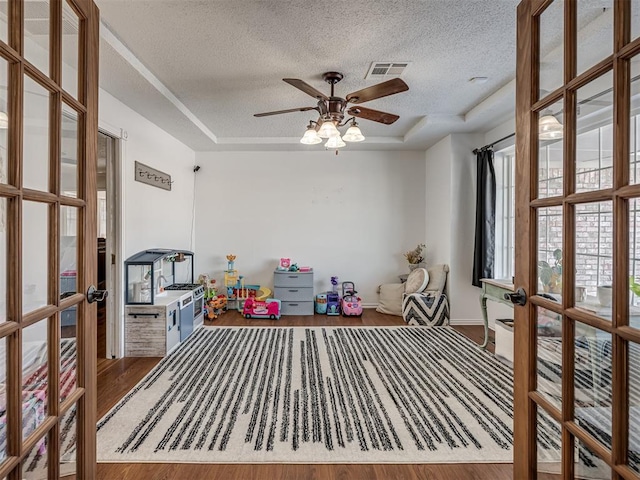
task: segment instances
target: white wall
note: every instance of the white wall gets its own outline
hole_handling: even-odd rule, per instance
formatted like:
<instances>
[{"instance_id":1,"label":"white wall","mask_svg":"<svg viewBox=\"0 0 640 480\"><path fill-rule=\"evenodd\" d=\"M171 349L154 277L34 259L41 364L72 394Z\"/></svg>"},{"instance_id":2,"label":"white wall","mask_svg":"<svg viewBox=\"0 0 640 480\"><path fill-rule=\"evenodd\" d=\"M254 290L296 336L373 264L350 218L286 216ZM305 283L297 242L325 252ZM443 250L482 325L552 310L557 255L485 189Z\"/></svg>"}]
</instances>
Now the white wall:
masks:
<instances>
[{"instance_id":1,"label":"white wall","mask_svg":"<svg viewBox=\"0 0 640 480\"><path fill-rule=\"evenodd\" d=\"M426 242L426 261L429 265L442 263L449 264L451 260L451 235L450 228L452 213L450 200L452 195L451 136L447 136L426 152L426 174L425 189L426 213L427 217L425 238Z\"/></svg>"},{"instance_id":2,"label":"white wall","mask_svg":"<svg viewBox=\"0 0 640 480\"><path fill-rule=\"evenodd\" d=\"M193 169L195 154L192 150L100 88L99 97L99 126L112 134L121 136L119 165L121 202L120 223L121 238L116 240L121 246L121 262L139 251L154 248L194 249L196 245L192 241L192 215L194 211L194 176ZM171 175L173 183L171 191L160 189L134 180L134 164L135 160ZM117 301L118 309L116 314L118 335L113 341L116 355L121 356L124 350L124 301L123 297L124 273L123 268L115 280Z\"/></svg>"},{"instance_id":3,"label":"white wall","mask_svg":"<svg viewBox=\"0 0 640 480\"><path fill-rule=\"evenodd\" d=\"M452 254L449 290L452 300L451 314L453 319L461 321L473 321L482 318L478 298L480 289L471 284L472 278L475 235L475 229L477 178L476 156L472 151L482 145L485 136L476 134L452 134L451 139L452 150L451 163L452 192L451 203L452 214L450 229L451 227Z\"/></svg>"},{"instance_id":4,"label":"white wall","mask_svg":"<svg viewBox=\"0 0 640 480\"><path fill-rule=\"evenodd\" d=\"M99 125L111 131L125 131L127 139L122 141L121 159L124 209L121 225L124 233L124 259L141 250L157 247L181 249L191 249L192 216L194 193L194 176L193 169L195 154L191 149L101 89L99 99ZM160 189L134 180L134 161L140 162L171 175L173 183L171 191Z\"/></svg>"},{"instance_id":5,"label":"white wall","mask_svg":"<svg viewBox=\"0 0 640 480\"><path fill-rule=\"evenodd\" d=\"M397 275L409 272L402 254L424 240L425 225L424 154L420 152L363 152L343 150L338 155L321 149L313 152L212 152L196 154L196 161L203 168L197 173L196 192L197 221L196 226L196 271L211 275L220 282L227 264L225 257L229 252L237 255L235 266L245 278L247 284L260 284L273 288L273 271L281 257L289 257L300 266L306 265L314 267L315 293L331 289L330 276L338 276L340 281L354 281L364 304L377 304L377 285L398 280Z\"/></svg>"},{"instance_id":6,"label":"white wall","mask_svg":"<svg viewBox=\"0 0 640 480\"><path fill-rule=\"evenodd\" d=\"M470 324L483 323L479 300L481 289L471 285L475 236L476 186L476 157L472 152L474 148L482 147L487 141L484 134L451 134L426 151L426 195L427 223L426 228L427 260L429 264L446 263L450 266L449 281L449 292L451 307L451 321L455 324ZM513 316L513 310L508 307L488 301L488 314L491 328L496 318L506 318Z\"/></svg>"}]
</instances>

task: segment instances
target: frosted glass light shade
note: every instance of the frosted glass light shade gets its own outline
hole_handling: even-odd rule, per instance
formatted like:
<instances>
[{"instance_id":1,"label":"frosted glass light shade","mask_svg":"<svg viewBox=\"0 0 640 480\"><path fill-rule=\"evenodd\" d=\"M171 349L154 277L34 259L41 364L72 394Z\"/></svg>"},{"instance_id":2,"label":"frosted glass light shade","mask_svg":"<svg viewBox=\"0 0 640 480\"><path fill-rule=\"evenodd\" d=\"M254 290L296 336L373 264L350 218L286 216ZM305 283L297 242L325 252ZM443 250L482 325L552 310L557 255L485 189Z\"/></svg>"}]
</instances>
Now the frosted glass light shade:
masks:
<instances>
[{"instance_id":1,"label":"frosted glass light shade","mask_svg":"<svg viewBox=\"0 0 640 480\"><path fill-rule=\"evenodd\" d=\"M325 120L322 124L318 132L318 136L322 138L330 138L335 137L340 135L340 134L333 121L329 120Z\"/></svg>"},{"instance_id":2,"label":"frosted glass light shade","mask_svg":"<svg viewBox=\"0 0 640 480\"><path fill-rule=\"evenodd\" d=\"M349 127L345 134L342 138L345 142L360 142L365 140L365 138L362 134L358 126L354 125Z\"/></svg>"},{"instance_id":3,"label":"frosted glass light shade","mask_svg":"<svg viewBox=\"0 0 640 480\"><path fill-rule=\"evenodd\" d=\"M303 136L300 140L300 143L310 145L321 143L322 141L315 129L316 128L310 127L305 132Z\"/></svg>"},{"instance_id":4,"label":"frosted glass light shade","mask_svg":"<svg viewBox=\"0 0 640 480\"><path fill-rule=\"evenodd\" d=\"M333 149L340 148L346 146L339 134L338 135L330 138L328 140L325 144L326 149Z\"/></svg>"},{"instance_id":5,"label":"frosted glass light shade","mask_svg":"<svg viewBox=\"0 0 640 480\"><path fill-rule=\"evenodd\" d=\"M563 125L552 115L544 115L539 120L539 139L544 140L548 140L559 139L563 137Z\"/></svg>"},{"instance_id":6,"label":"frosted glass light shade","mask_svg":"<svg viewBox=\"0 0 640 480\"><path fill-rule=\"evenodd\" d=\"M7 113L0 111L0 129L7 129L9 121Z\"/></svg>"}]
</instances>

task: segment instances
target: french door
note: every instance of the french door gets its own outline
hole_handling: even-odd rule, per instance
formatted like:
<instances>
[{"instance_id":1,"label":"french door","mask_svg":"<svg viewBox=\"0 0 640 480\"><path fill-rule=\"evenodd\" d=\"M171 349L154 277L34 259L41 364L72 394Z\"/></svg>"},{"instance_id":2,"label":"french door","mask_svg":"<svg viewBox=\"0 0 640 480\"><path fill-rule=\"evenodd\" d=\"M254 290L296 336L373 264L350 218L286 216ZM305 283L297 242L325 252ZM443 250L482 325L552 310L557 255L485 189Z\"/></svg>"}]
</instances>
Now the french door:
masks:
<instances>
[{"instance_id":1,"label":"french door","mask_svg":"<svg viewBox=\"0 0 640 480\"><path fill-rule=\"evenodd\" d=\"M517 47L516 182L516 286L522 286L530 297L524 307L515 307L515 349L518 353L515 363L514 478L589 478L640 479L640 262L640 23L640 2L633 0L523 0L518 7Z\"/></svg>"},{"instance_id":2,"label":"french door","mask_svg":"<svg viewBox=\"0 0 640 480\"><path fill-rule=\"evenodd\" d=\"M96 367L96 306L87 302L85 293L96 277L96 181L99 17L98 10L90 0L0 0L0 479L55 478L76 471L79 478L95 479Z\"/></svg>"}]
</instances>

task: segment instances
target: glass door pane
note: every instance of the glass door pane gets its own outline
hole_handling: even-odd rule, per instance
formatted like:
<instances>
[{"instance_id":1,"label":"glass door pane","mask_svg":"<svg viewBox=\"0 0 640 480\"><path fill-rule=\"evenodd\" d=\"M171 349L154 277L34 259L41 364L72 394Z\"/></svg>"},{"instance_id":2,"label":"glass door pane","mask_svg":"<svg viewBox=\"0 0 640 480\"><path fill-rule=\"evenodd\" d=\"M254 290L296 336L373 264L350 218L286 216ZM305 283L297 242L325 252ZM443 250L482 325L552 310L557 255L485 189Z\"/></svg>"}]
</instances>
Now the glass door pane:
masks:
<instances>
[{"instance_id":1,"label":"glass door pane","mask_svg":"<svg viewBox=\"0 0 640 480\"><path fill-rule=\"evenodd\" d=\"M77 426L77 405L74 404L62 417L60 424L60 472L61 476L69 475L76 472L76 466Z\"/></svg>"},{"instance_id":2,"label":"glass door pane","mask_svg":"<svg viewBox=\"0 0 640 480\"><path fill-rule=\"evenodd\" d=\"M23 218L30 220L23 222L22 243L23 259L23 313L27 313L48 304L49 268L48 244L49 236L48 232L49 220L49 206L42 203L23 201Z\"/></svg>"},{"instance_id":3,"label":"glass door pane","mask_svg":"<svg viewBox=\"0 0 640 480\"><path fill-rule=\"evenodd\" d=\"M8 154L7 147L8 121L9 123L8 114L7 102L8 100L8 63L4 58L0 57L0 183L4 184L8 184Z\"/></svg>"},{"instance_id":4,"label":"glass door pane","mask_svg":"<svg viewBox=\"0 0 640 480\"><path fill-rule=\"evenodd\" d=\"M68 197L77 198L78 194L78 176L79 172L78 165L78 150L79 146L78 139L78 114L63 102L62 108L61 160L61 166L60 170L61 180L60 194Z\"/></svg>"},{"instance_id":5,"label":"glass door pane","mask_svg":"<svg viewBox=\"0 0 640 480\"><path fill-rule=\"evenodd\" d=\"M640 475L640 345L633 343L628 343L629 389L628 397L629 405L629 420L628 443L628 451L627 455L629 467Z\"/></svg>"},{"instance_id":6,"label":"glass door pane","mask_svg":"<svg viewBox=\"0 0 640 480\"><path fill-rule=\"evenodd\" d=\"M0 40L8 44L8 6L9 0L0 0Z\"/></svg>"},{"instance_id":7,"label":"glass door pane","mask_svg":"<svg viewBox=\"0 0 640 480\"><path fill-rule=\"evenodd\" d=\"M562 320L561 315L545 309L537 307L537 391L547 400L561 412L562 406L562 351L563 347L562 342Z\"/></svg>"},{"instance_id":8,"label":"glass door pane","mask_svg":"<svg viewBox=\"0 0 640 480\"><path fill-rule=\"evenodd\" d=\"M538 284L537 293L555 301L561 301L563 275L562 268L563 218L562 207L538 208Z\"/></svg>"},{"instance_id":9,"label":"glass door pane","mask_svg":"<svg viewBox=\"0 0 640 480\"><path fill-rule=\"evenodd\" d=\"M23 440L30 436L45 419L48 413L48 387L49 383L48 372L48 318L23 329L22 348L22 435Z\"/></svg>"},{"instance_id":10,"label":"glass door pane","mask_svg":"<svg viewBox=\"0 0 640 480\"><path fill-rule=\"evenodd\" d=\"M539 140L538 173L538 198L544 198L562 195L563 191L563 174L564 143L563 141L564 129L562 122L564 121L563 108L563 102L561 101L555 103L550 107L539 113L538 118L539 132L538 136Z\"/></svg>"},{"instance_id":11,"label":"glass door pane","mask_svg":"<svg viewBox=\"0 0 640 480\"><path fill-rule=\"evenodd\" d=\"M41 0L37 1L24 1L24 58L45 74L49 76L50 38L50 2L47 0Z\"/></svg>"},{"instance_id":12,"label":"glass door pane","mask_svg":"<svg viewBox=\"0 0 640 480\"><path fill-rule=\"evenodd\" d=\"M613 48L613 0L598 0L597 2L587 1L579 1L576 3L577 7L577 74L579 75L600 61L612 54Z\"/></svg>"},{"instance_id":13,"label":"glass door pane","mask_svg":"<svg viewBox=\"0 0 640 480\"><path fill-rule=\"evenodd\" d=\"M77 92L79 56L79 18L75 12L69 4L67 0L62 0L62 57L63 61L62 82L63 89L77 99Z\"/></svg>"},{"instance_id":14,"label":"glass door pane","mask_svg":"<svg viewBox=\"0 0 640 480\"><path fill-rule=\"evenodd\" d=\"M564 0L556 0L549 6L548 6L540 16L540 42L539 47L540 51L539 76L539 98L544 98L546 94L555 90L563 84L564 64L564 42L563 33L564 11Z\"/></svg>"},{"instance_id":15,"label":"glass door pane","mask_svg":"<svg viewBox=\"0 0 640 480\"><path fill-rule=\"evenodd\" d=\"M41 191L49 191L49 114L50 92L29 77L25 75L24 82L23 161L23 187Z\"/></svg>"},{"instance_id":16,"label":"glass door pane","mask_svg":"<svg viewBox=\"0 0 640 480\"><path fill-rule=\"evenodd\" d=\"M575 422L593 437L609 449L611 449L612 423L611 401L612 397L612 351L611 334L582 323L576 321L575 335L574 374L575 396Z\"/></svg>"},{"instance_id":17,"label":"glass door pane","mask_svg":"<svg viewBox=\"0 0 640 480\"><path fill-rule=\"evenodd\" d=\"M630 270L629 279L629 298L630 300L628 324L634 328L640 329L640 200L636 199L631 199L629 203L630 218L629 219L629 266Z\"/></svg>"},{"instance_id":18,"label":"glass door pane","mask_svg":"<svg viewBox=\"0 0 640 480\"><path fill-rule=\"evenodd\" d=\"M539 475L546 480L562 480L562 474L561 451L562 442L560 425L554 420L543 410L539 408L537 414L537 428L538 432L537 437L537 470Z\"/></svg>"},{"instance_id":19,"label":"glass door pane","mask_svg":"<svg viewBox=\"0 0 640 480\"><path fill-rule=\"evenodd\" d=\"M7 200L0 196L0 272L2 272L0 275L0 323L7 321L7 254Z\"/></svg>"},{"instance_id":20,"label":"glass door pane","mask_svg":"<svg viewBox=\"0 0 640 480\"><path fill-rule=\"evenodd\" d=\"M629 157L630 165L630 184L636 184L640 183L640 57L637 56L631 59L631 80L630 89L631 93L630 106L630 153Z\"/></svg>"},{"instance_id":21,"label":"glass door pane","mask_svg":"<svg viewBox=\"0 0 640 480\"><path fill-rule=\"evenodd\" d=\"M39 480L47 478L48 458L48 438L46 434L45 436L38 440L35 446L29 451L22 464L22 479L27 480Z\"/></svg>"},{"instance_id":22,"label":"glass door pane","mask_svg":"<svg viewBox=\"0 0 640 480\"><path fill-rule=\"evenodd\" d=\"M576 302L576 306L607 320L611 321L613 296L612 282L613 278L613 205L611 201L588 203L576 205L575 214L575 249L576 253L575 262L575 268L576 288L584 289L584 296Z\"/></svg>"},{"instance_id":23,"label":"glass door pane","mask_svg":"<svg viewBox=\"0 0 640 480\"><path fill-rule=\"evenodd\" d=\"M584 86L577 91L577 124L576 147L576 191L579 192L605 189L613 187L613 73L609 72Z\"/></svg>"}]
</instances>

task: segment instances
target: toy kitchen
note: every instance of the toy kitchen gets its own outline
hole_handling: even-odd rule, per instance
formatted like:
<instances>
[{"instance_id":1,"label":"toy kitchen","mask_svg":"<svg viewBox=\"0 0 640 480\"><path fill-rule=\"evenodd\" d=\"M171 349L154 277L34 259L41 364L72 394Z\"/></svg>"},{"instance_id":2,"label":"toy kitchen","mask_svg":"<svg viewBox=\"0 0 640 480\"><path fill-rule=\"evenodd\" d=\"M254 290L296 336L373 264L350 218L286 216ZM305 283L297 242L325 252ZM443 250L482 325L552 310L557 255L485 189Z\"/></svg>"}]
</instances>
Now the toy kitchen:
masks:
<instances>
[{"instance_id":1,"label":"toy kitchen","mask_svg":"<svg viewBox=\"0 0 640 480\"><path fill-rule=\"evenodd\" d=\"M194 282L194 270L193 253L185 250L151 249L136 253L125 261L125 356L138 357L163 357L188 337L194 330L203 324L204 312L204 287Z\"/></svg>"}]
</instances>

